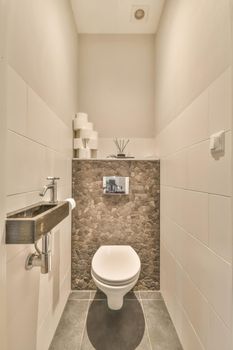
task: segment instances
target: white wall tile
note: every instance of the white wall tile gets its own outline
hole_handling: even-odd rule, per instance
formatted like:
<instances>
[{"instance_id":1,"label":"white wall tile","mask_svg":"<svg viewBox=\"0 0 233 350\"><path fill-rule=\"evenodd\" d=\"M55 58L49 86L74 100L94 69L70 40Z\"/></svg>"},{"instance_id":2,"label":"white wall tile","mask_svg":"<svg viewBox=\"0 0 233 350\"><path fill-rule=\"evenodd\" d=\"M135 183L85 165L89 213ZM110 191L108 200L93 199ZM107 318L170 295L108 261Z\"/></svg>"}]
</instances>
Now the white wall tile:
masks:
<instances>
[{"instance_id":1,"label":"white wall tile","mask_svg":"<svg viewBox=\"0 0 233 350\"><path fill-rule=\"evenodd\" d=\"M231 68L229 68L209 87L209 103L210 113L209 117L210 121L210 126L209 131L210 135L217 132L221 130L227 130L231 129L231 98L232 90L231 86L232 74Z\"/></svg>"},{"instance_id":2,"label":"white wall tile","mask_svg":"<svg viewBox=\"0 0 233 350\"><path fill-rule=\"evenodd\" d=\"M158 149L160 157L165 157L174 153L184 148L194 144L208 139L209 134L208 103L208 93L209 92L205 91L186 109L174 120L160 133L156 139L156 146Z\"/></svg>"},{"instance_id":3,"label":"white wall tile","mask_svg":"<svg viewBox=\"0 0 233 350\"><path fill-rule=\"evenodd\" d=\"M233 261L232 260L232 245L231 212L231 198L227 197L220 196L214 195L209 195L209 247L213 250L219 255L229 262Z\"/></svg>"},{"instance_id":4,"label":"white wall tile","mask_svg":"<svg viewBox=\"0 0 233 350\"><path fill-rule=\"evenodd\" d=\"M51 342L56 329L57 325L58 324L68 298L70 291L71 271L69 270L65 276L64 276L61 287L59 291L60 292L60 296L59 303L55 309L53 301L50 305L50 308L48 309L48 313L42 324L38 327L37 336L37 345L36 349L41 350L47 350Z\"/></svg>"},{"instance_id":5,"label":"white wall tile","mask_svg":"<svg viewBox=\"0 0 233 350\"><path fill-rule=\"evenodd\" d=\"M194 236L201 240L204 243L208 244L208 194L204 193L191 191L175 188L169 187L164 187L163 190L163 201L164 205L161 209L161 216L167 216Z\"/></svg>"},{"instance_id":6,"label":"white wall tile","mask_svg":"<svg viewBox=\"0 0 233 350\"><path fill-rule=\"evenodd\" d=\"M37 202L41 200L38 194L42 187L47 183L46 177L51 175L58 176L62 179L58 182L58 199L63 199L71 196L71 179L72 131L51 111L43 100L28 86L24 85L25 91L21 88L22 82L17 76L13 75L11 86L13 86L11 99L16 99L17 89L22 91L18 95L19 100L17 108L25 108L23 116L25 116L24 124L15 119L17 115L12 113L11 124L13 131L8 130L7 163L7 210L12 211ZM70 244L71 224L70 217L55 228L53 233L52 270L47 276L40 275L39 267L27 272L24 267L27 254L34 251L33 245L8 245L7 250L7 274L9 281L8 286L13 290L9 292L7 304L9 312L8 328L9 350L25 350L40 349L40 343L46 350L54 333L69 293L70 287L70 275L71 249ZM30 292L30 282L34 283L34 293L27 297L27 292ZM19 323L25 328L20 335L19 328ZM15 289L18 296L11 302ZM49 329L45 330L41 325L49 325ZM49 200L49 192L43 199ZM30 336L27 334L30 327ZM43 335L44 341L39 337ZM36 280L32 276L38 276ZM43 333L37 331L43 329ZM36 342L39 344L37 348Z\"/></svg>"},{"instance_id":7,"label":"white wall tile","mask_svg":"<svg viewBox=\"0 0 233 350\"><path fill-rule=\"evenodd\" d=\"M231 349L231 341L232 333L230 329L226 327L226 326L217 315L212 308L210 308L209 313L209 324L208 339L208 343L207 350L227 350Z\"/></svg>"},{"instance_id":8,"label":"white wall tile","mask_svg":"<svg viewBox=\"0 0 233 350\"><path fill-rule=\"evenodd\" d=\"M29 247L26 252L23 251L7 264L7 308L8 322L7 326L8 338L8 350L29 350L36 349L37 319L39 285L40 273L38 269L34 269L29 271L25 271L25 260L28 254L31 250Z\"/></svg>"},{"instance_id":9,"label":"white wall tile","mask_svg":"<svg viewBox=\"0 0 233 350\"><path fill-rule=\"evenodd\" d=\"M210 251L206 255L206 263L208 267L207 273L208 285L208 289L206 294L208 299L217 313L228 327L231 327L231 321L232 311L230 306L232 301L232 266L224 261L216 255Z\"/></svg>"},{"instance_id":10,"label":"white wall tile","mask_svg":"<svg viewBox=\"0 0 233 350\"><path fill-rule=\"evenodd\" d=\"M7 128L23 135L26 135L27 125L27 86L23 79L18 75L12 67L8 65L7 68Z\"/></svg>"},{"instance_id":11,"label":"white wall tile","mask_svg":"<svg viewBox=\"0 0 233 350\"><path fill-rule=\"evenodd\" d=\"M176 291L177 299L180 304L184 309L193 327L200 338L202 343L206 348L207 344L208 328L209 322L208 303L207 299L203 296L181 266L177 265L177 284Z\"/></svg>"},{"instance_id":12,"label":"white wall tile","mask_svg":"<svg viewBox=\"0 0 233 350\"><path fill-rule=\"evenodd\" d=\"M177 308L176 323L176 327L182 343L183 349L194 350L205 350L204 346L201 342L201 341L191 323L187 315L182 308Z\"/></svg>"},{"instance_id":13,"label":"white wall tile","mask_svg":"<svg viewBox=\"0 0 233 350\"><path fill-rule=\"evenodd\" d=\"M9 195L24 192L36 191L40 190L43 182L45 171L46 166L45 161L45 148L37 143L23 137L8 130L7 139L7 194Z\"/></svg>"},{"instance_id":14,"label":"white wall tile","mask_svg":"<svg viewBox=\"0 0 233 350\"><path fill-rule=\"evenodd\" d=\"M193 190L200 191L208 192L208 172L209 148L209 143L208 141L204 141L192 147L190 147L187 153L188 161L188 188Z\"/></svg>"},{"instance_id":15,"label":"white wall tile","mask_svg":"<svg viewBox=\"0 0 233 350\"><path fill-rule=\"evenodd\" d=\"M178 136L182 143L180 149L208 139L209 122L208 117L208 92L204 91L201 95L192 102L188 107L175 121L178 125Z\"/></svg>"},{"instance_id":16,"label":"white wall tile","mask_svg":"<svg viewBox=\"0 0 233 350\"><path fill-rule=\"evenodd\" d=\"M177 240L176 247L177 251L176 255L177 259L195 284L205 296L213 306L216 311L226 324L230 325L231 315L231 308L229 308L231 301L231 294L232 290L231 283L232 279L231 272L232 271L231 266L216 255L206 246L201 243L181 229L177 231Z\"/></svg>"},{"instance_id":17,"label":"white wall tile","mask_svg":"<svg viewBox=\"0 0 233 350\"><path fill-rule=\"evenodd\" d=\"M161 53L156 57L160 68L166 65L166 70L159 70L159 79L165 81L168 76L173 82L173 88L170 83L164 90L164 83L157 89L156 110L166 110L164 114L158 113L156 121L157 128L160 132L155 139L155 148L161 159L161 290L167 306L185 350L215 350L220 349L229 350L232 345L232 294L232 229L231 225L232 199L231 123L232 115L232 69L229 65L229 61L220 69L214 69L212 57L207 51L212 44L205 46L206 56L210 58L206 73L214 72L211 79L200 90L200 82L204 80L198 69L192 70L188 73L187 66L179 65L174 69L175 77L171 73L171 65L164 61L164 53L173 49L177 52L177 43L182 46L185 38L179 35L186 35L182 30L180 18L174 16L174 12L181 17L190 6L196 5L195 0L180 6L169 4L164 8L168 15L172 15L178 28L178 36L181 40L169 40L175 36L169 20L162 23L165 28L171 30L171 35L166 41L156 38ZM212 38L208 37L213 43L213 38L229 49L229 18L225 16L229 13L229 1L219 2L219 6L212 7L211 1L207 1L206 5L211 11L205 11L205 21L211 18L208 28L213 34L215 25L221 25L224 35L218 30ZM225 140L225 154L213 156L209 149L209 140L210 134L226 129ZM179 89L187 98L186 107L178 108L180 95L176 93ZM226 57L223 47L219 50L220 45L215 45L215 57ZM189 49L186 44L183 59L190 63L187 54L193 52L193 40ZM199 92L195 94L186 94L189 83L193 92L199 86ZM197 15L199 25L204 12L200 11ZM186 154L186 162L180 160L181 153ZM199 42L195 42L197 50L203 50ZM191 11L189 20L193 20L195 11ZM167 30L160 33L162 37L167 36ZM201 68L203 61L194 62ZM185 76L186 82L183 86L181 81ZM169 98L169 93L172 98L172 104ZM225 20L223 15L224 8Z\"/></svg>"},{"instance_id":18,"label":"white wall tile","mask_svg":"<svg viewBox=\"0 0 233 350\"><path fill-rule=\"evenodd\" d=\"M38 142L56 149L55 145L57 145L56 139L58 136L60 140L60 132L58 135L58 130L57 119L55 115L48 107L42 99L30 88L28 88L28 128L27 132L28 137Z\"/></svg>"},{"instance_id":19,"label":"white wall tile","mask_svg":"<svg viewBox=\"0 0 233 350\"><path fill-rule=\"evenodd\" d=\"M162 184L164 184L170 186L185 188L187 187L187 155L186 150L175 153L174 155L173 155L163 159L162 162L162 173L161 178Z\"/></svg>"},{"instance_id":20,"label":"white wall tile","mask_svg":"<svg viewBox=\"0 0 233 350\"><path fill-rule=\"evenodd\" d=\"M183 215L182 216L182 220L180 223L183 228L204 243L208 244L208 194L200 192L190 191L182 191L182 195L180 199L181 203L182 211Z\"/></svg>"},{"instance_id":21,"label":"white wall tile","mask_svg":"<svg viewBox=\"0 0 233 350\"><path fill-rule=\"evenodd\" d=\"M7 207L7 211L8 213L12 211L18 210L19 209L23 207L21 206L28 206L41 200L41 198L39 195L39 191L34 191L36 192L28 192L15 195L7 196L6 203Z\"/></svg>"}]
</instances>

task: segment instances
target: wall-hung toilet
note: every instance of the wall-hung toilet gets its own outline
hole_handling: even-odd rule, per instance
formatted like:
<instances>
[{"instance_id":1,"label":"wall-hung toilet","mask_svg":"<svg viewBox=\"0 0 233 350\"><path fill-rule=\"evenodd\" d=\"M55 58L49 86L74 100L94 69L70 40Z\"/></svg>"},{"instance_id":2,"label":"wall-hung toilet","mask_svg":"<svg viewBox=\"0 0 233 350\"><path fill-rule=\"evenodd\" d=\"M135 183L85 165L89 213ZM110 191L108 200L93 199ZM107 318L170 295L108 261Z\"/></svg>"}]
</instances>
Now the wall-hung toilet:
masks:
<instances>
[{"instance_id":1,"label":"wall-hung toilet","mask_svg":"<svg viewBox=\"0 0 233 350\"><path fill-rule=\"evenodd\" d=\"M141 267L141 263L139 257L133 248L127 245L106 245L99 248L94 255L92 261L92 267L91 271L92 277L97 287L106 294L107 297L108 307L113 310L118 310L123 306L123 296L134 287L139 277Z\"/></svg>"}]
</instances>

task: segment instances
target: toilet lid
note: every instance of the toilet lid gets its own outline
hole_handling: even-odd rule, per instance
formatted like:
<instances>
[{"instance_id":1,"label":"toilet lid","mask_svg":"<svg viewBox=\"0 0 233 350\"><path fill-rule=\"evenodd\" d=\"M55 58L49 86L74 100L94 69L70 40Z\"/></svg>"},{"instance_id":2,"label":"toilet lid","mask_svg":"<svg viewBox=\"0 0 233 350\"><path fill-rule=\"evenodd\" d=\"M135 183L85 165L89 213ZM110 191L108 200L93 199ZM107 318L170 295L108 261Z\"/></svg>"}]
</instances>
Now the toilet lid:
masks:
<instances>
[{"instance_id":1,"label":"toilet lid","mask_svg":"<svg viewBox=\"0 0 233 350\"><path fill-rule=\"evenodd\" d=\"M92 270L93 274L103 282L117 284L124 282L128 282L134 278L140 271L141 264L138 256L134 249L130 246L124 245L117 245L113 246L102 246L98 249L93 257L92 262Z\"/></svg>"}]
</instances>

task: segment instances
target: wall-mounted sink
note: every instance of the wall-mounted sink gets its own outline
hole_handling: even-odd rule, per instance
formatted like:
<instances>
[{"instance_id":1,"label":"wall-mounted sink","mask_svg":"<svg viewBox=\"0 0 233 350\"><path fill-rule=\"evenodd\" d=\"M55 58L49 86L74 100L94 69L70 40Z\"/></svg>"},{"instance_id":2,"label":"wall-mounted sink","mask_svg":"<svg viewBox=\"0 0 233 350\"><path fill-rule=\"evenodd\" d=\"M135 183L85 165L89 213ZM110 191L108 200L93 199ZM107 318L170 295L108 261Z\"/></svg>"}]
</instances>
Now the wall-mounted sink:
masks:
<instances>
[{"instance_id":1,"label":"wall-mounted sink","mask_svg":"<svg viewBox=\"0 0 233 350\"><path fill-rule=\"evenodd\" d=\"M44 235L50 231L59 223L66 217L69 215L69 203L65 201L55 203L41 202L10 213L7 215L6 224L6 244L33 244Z\"/></svg>"}]
</instances>

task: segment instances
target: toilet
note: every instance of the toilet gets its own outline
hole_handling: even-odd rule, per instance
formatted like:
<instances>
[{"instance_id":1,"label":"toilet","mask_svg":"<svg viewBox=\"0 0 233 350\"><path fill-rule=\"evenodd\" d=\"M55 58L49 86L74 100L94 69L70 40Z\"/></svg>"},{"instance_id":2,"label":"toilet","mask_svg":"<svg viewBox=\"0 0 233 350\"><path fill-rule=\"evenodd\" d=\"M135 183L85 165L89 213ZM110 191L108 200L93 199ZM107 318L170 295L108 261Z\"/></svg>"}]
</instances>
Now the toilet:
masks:
<instances>
[{"instance_id":1,"label":"toilet","mask_svg":"<svg viewBox=\"0 0 233 350\"><path fill-rule=\"evenodd\" d=\"M107 297L108 307L113 310L119 310L123 305L123 296L127 293L134 287L138 280L141 268L141 264L139 256L131 246L127 245L105 245L99 247L99 248L94 255L92 261L92 266L91 271L92 277L97 287L106 294Z\"/></svg>"}]
</instances>

